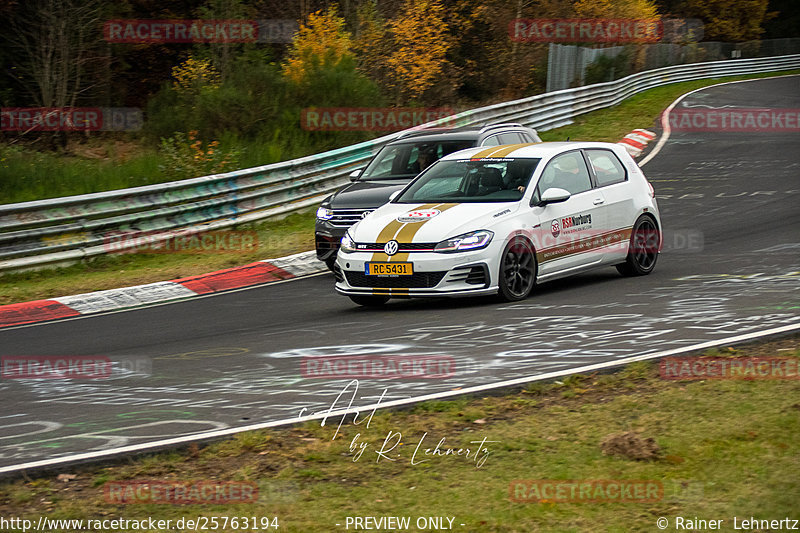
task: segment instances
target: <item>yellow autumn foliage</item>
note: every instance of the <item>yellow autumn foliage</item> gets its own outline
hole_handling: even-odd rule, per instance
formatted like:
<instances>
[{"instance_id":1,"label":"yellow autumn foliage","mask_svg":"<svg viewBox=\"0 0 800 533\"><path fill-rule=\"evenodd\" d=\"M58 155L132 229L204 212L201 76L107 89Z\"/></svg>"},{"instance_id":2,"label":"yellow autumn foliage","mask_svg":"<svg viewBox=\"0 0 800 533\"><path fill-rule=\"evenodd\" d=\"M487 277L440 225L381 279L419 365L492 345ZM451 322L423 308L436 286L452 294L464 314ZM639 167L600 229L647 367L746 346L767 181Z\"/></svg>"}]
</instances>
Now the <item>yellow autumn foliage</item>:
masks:
<instances>
[{"instance_id":1,"label":"yellow autumn foliage","mask_svg":"<svg viewBox=\"0 0 800 533\"><path fill-rule=\"evenodd\" d=\"M324 64L337 65L345 56L352 56L351 50L352 42L350 34L345 28L345 20L339 16L334 5L324 12L318 11L310 14L306 23L302 24L292 43L292 45L282 69L284 76L297 83L301 82L317 67Z\"/></svg>"},{"instance_id":2,"label":"yellow autumn foliage","mask_svg":"<svg viewBox=\"0 0 800 533\"><path fill-rule=\"evenodd\" d=\"M439 0L406 0L398 16L389 23L393 35L394 49L387 61L397 76L401 92L405 98L416 98L422 95L426 89L432 86L442 74L447 61L446 54L451 45L445 18L445 9Z\"/></svg>"},{"instance_id":3,"label":"yellow autumn foliage","mask_svg":"<svg viewBox=\"0 0 800 533\"><path fill-rule=\"evenodd\" d=\"M659 17L657 7L653 0L577 0L574 4L574 8L578 17L583 18L615 18L638 19L653 19Z\"/></svg>"},{"instance_id":4,"label":"yellow autumn foliage","mask_svg":"<svg viewBox=\"0 0 800 533\"><path fill-rule=\"evenodd\" d=\"M202 59L196 59L191 56L182 63L172 68L173 86L175 90L184 92L189 91L196 90L200 87L208 87L215 88L219 87L221 78L219 73L213 66L210 60Z\"/></svg>"}]
</instances>

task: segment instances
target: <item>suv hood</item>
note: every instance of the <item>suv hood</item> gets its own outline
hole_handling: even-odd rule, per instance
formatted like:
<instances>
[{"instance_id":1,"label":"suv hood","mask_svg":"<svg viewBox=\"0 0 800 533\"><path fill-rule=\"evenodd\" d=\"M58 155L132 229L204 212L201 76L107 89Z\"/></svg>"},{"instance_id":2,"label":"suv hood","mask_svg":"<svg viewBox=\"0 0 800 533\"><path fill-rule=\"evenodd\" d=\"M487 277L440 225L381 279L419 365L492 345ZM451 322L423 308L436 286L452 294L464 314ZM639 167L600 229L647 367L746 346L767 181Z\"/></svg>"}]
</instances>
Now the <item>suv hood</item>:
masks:
<instances>
[{"instance_id":1,"label":"suv hood","mask_svg":"<svg viewBox=\"0 0 800 533\"><path fill-rule=\"evenodd\" d=\"M371 209L378 207L388 202L389 198L392 193L401 189L409 183L410 179L390 180L362 181L353 182L339 190L334 195L329 198L330 209L354 209L358 208Z\"/></svg>"}]
</instances>

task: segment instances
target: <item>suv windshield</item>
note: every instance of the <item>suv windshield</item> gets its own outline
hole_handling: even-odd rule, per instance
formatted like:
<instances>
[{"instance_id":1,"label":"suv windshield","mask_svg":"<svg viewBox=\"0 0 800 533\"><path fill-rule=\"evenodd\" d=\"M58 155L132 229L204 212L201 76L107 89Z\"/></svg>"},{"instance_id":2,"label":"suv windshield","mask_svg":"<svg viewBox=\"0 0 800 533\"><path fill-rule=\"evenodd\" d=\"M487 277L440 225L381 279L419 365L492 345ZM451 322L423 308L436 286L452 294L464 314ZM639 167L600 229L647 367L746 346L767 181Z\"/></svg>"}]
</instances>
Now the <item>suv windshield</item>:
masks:
<instances>
[{"instance_id":1,"label":"suv windshield","mask_svg":"<svg viewBox=\"0 0 800 533\"><path fill-rule=\"evenodd\" d=\"M453 152L474 146L475 142L468 140L460 140L456 141L444 141L410 142L387 145L382 148L360 176L359 180L363 181L372 180L412 178L418 174L440 158Z\"/></svg>"},{"instance_id":2,"label":"suv windshield","mask_svg":"<svg viewBox=\"0 0 800 533\"><path fill-rule=\"evenodd\" d=\"M394 203L495 202L510 202L520 200L540 159L526 158L527 159L465 160L441 161L417 179Z\"/></svg>"}]
</instances>

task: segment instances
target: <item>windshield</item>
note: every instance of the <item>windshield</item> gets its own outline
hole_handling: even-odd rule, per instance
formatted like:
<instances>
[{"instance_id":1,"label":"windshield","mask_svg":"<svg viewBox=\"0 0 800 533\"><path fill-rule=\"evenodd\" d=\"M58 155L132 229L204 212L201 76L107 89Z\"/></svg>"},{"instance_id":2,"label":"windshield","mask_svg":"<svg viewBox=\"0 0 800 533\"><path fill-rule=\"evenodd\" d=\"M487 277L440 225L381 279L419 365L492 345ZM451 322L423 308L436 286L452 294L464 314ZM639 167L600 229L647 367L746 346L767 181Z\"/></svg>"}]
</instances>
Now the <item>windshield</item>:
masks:
<instances>
[{"instance_id":1,"label":"windshield","mask_svg":"<svg viewBox=\"0 0 800 533\"><path fill-rule=\"evenodd\" d=\"M396 199L394 203L493 202L510 202L520 200L540 159L527 158L523 159L465 160L440 161L417 179Z\"/></svg>"},{"instance_id":2,"label":"windshield","mask_svg":"<svg viewBox=\"0 0 800 533\"><path fill-rule=\"evenodd\" d=\"M474 141L466 140L457 140L459 141L417 142L400 143L383 147L360 176L358 180L407 179L414 177L440 158L453 152L474 146Z\"/></svg>"}]
</instances>

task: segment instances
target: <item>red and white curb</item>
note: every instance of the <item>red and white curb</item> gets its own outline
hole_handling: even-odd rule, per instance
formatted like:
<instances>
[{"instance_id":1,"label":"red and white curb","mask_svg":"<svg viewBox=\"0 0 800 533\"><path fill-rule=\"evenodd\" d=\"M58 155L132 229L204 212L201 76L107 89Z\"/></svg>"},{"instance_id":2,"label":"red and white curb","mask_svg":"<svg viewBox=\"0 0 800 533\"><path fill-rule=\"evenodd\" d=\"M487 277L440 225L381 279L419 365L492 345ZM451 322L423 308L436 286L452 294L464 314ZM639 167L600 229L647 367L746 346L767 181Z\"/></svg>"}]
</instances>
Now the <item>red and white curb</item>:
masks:
<instances>
[{"instance_id":1,"label":"red and white curb","mask_svg":"<svg viewBox=\"0 0 800 533\"><path fill-rule=\"evenodd\" d=\"M650 142L658 136L653 132L642 129L635 129L617 143L623 145L624 147L632 157L638 157L647 145Z\"/></svg>"},{"instance_id":2,"label":"red and white curb","mask_svg":"<svg viewBox=\"0 0 800 533\"><path fill-rule=\"evenodd\" d=\"M326 267L317 259L314 250L276 259L270 259L206 274L173 280L49 299L0 306L0 328L123 309L164 302L295 278L325 271Z\"/></svg>"}]
</instances>

